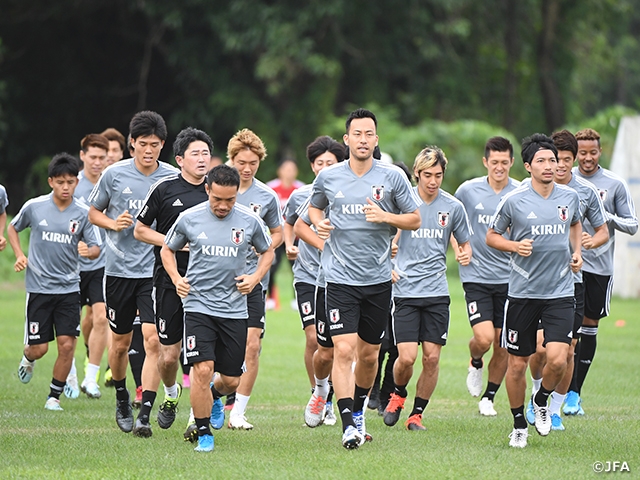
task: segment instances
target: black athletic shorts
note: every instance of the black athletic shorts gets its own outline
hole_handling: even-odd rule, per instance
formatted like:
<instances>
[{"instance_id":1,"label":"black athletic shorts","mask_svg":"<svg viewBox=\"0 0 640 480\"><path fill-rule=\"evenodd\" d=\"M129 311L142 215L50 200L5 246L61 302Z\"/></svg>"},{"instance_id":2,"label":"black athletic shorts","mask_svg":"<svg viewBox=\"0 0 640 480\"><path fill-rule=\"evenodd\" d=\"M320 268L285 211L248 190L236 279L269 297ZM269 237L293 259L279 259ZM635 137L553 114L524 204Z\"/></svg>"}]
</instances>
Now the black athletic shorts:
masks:
<instances>
[{"instance_id":1,"label":"black athletic shorts","mask_svg":"<svg viewBox=\"0 0 640 480\"><path fill-rule=\"evenodd\" d=\"M598 320L609 315L611 298L613 285L613 276L605 276L583 271L584 299L585 297L584 316L594 320Z\"/></svg>"},{"instance_id":2,"label":"black athletic shorts","mask_svg":"<svg viewBox=\"0 0 640 480\"><path fill-rule=\"evenodd\" d=\"M264 337L266 325L265 316L266 309L265 302L265 291L263 291L261 283L258 283L254 289L247 295L247 306L249 318L248 319L248 327L253 328L259 328L262 330L260 338Z\"/></svg>"},{"instance_id":3,"label":"black athletic shorts","mask_svg":"<svg viewBox=\"0 0 640 480\"><path fill-rule=\"evenodd\" d=\"M81 309L79 292L63 294L53 294L27 293L26 302L25 336L24 343L28 345L44 344L53 341L55 337L64 336L78 337L80 332L80 315Z\"/></svg>"},{"instance_id":4,"label":"black athletic shorts","mask_svg":"<svg viewBox=\"0 0 640 480\"><path fill-rule=\"evenodd\" d=\"M465 299L467 307L467 312L470 324L472 327L477 324L486 321L492 321L495 328L502 328L504 320L504 308L507 297L508 289L508 284L485 284L468 282L463 284L463 288L465 292Z\"/></svg>"},{"instance_id":5,"label":"black athletic shorts","mask_svg":"<svg viewBox=\"0 0 640 480\"><path fill-rule=\"evenodd\" d=\"M584 287L583 283L574 283L574 292L575 306L574 315L573 334L573 338L578 338L578 331L582 325L584 314L585 302Z\"/></svg>"},{"instance_id":6,"label":"black athletic shorts","mask_svg":"<svg viewBox=\"0 0 640 480\"><path fill-rule=\"evenodd\" d=\"M440 345L446 345L450 316L450 296L437 296L437 297L415 298L394 298L392 310L392 329L395 345L402 343L415 343L428 342Z\"/></svg>"},{"instance_id":7,"label":"black athletic shorts","mask_svg":"<svg viewBox=\"0 0 640 480\"><path fill-rule=\"evenodd\" d=\"M184 355L186 363L191 364L207 361L214 361L214 370L226 376L237 377L242 376L247 337L247 319L226 319L195 312L185 312Z\"/></svg>"},{"instance_id":8,"label":"black athletic shorts","mask_svg":"<svg viewBox=\"0 0 640 480\"><path fill-rule=\"evenodd\" d=\"M96 303L104 303L103 283L104 271L104 267L96 270L80 272L80 284L81 304L82 306L87 305L92 306Z\"/></svg>"},{"instance_id":9,"label":"black athletic shorts","mask_svg":"<svg viewBox=\"0 0 640 480\"><path fill-rule=\"evenodd\" d=\"M333 344L326 315L326 290L322 287L317 287L315 301L316 308L315 313L315 318L316 336L318 344L326 348L333 348Z\"/></svg>"},{"instance_id":10,"label":"black athletic shorts","mask_svg":"<svg viewBox=\"0 0 640 480\"><path fill-rule=\"evenodd\" d=\"M127 334L131 332L134 320L139 312L141 323L148 323L155 324L155 317L152 299L152 278L129 278L115 277L106 275L104 284L105 292L105 301L107 309L107 317L111 330L117 334Z\"/></svg>"},{"instance_id":11,"label":"black athletic shorts","mask_svg":"<svg viewBox=\"0 0 640 480\"><path fill-rule=\"evenodd\" d=\"M302 282L299 282L294 285L297 303L303 330L315 324L316 306L315 295L316 297L316 286L314 285Z\"/></svg>"},{"instance_id":12,"label":"black athletic shorts","mask_svg":"<svg viewBox=\"0 0 640 480\"><path fill-rule=\"evenodd\" d=\"M573 336L574 308L574 297L551 299L530 299L508 298L506 306L506 315L505 326L502 332L502 347L507 348L509 353L518 356L531 356L536 350L538 324L541 322L544 335L543 347L549 342L557 342L571 344Z\"/></svg>"},{"instance_id":13,"label":"black athletic shorts","mask_svg":"<svg viewBox=\"0 0 640 480\"><path fill-rule=\"evenodd\" d=\"M365 286L353 286L328 283L326 289L326 312L330 333L332 337L344 334L357 333L360 338L369 344L381 345L388 319L391 299L391 280L380 284Z\"/></svg>"},{"instance_id":14,"label":"black athletic shorts","mask_svg":"<svg viewBox=\"0 0 640 480\"><path fill-rule=\"evenodd\" d=\"M153 288L153 296L155 311L155 323L161 345L173 345L181 342L184 334L184 318L183 305L181 300L177 293L175 288L167 288L160 286Z\"/></svg>"}]
</instances>

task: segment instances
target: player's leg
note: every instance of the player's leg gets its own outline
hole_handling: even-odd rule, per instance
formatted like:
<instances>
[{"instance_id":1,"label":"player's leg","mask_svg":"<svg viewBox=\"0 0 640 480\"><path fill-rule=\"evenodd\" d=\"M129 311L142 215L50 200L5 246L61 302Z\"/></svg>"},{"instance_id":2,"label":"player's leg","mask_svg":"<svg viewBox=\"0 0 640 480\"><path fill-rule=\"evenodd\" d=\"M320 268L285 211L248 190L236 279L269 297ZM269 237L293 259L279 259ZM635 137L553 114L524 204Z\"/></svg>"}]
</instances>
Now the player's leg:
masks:
<instances>
[{"instance_id":1,"label":"player's leg","mask_svg":"<svg viewBox=\"0 0 640 480\"><path fill-rule=\"evenodd\" d=\"M304 360L305 366L312 390L315 384L313 369L313 357L318 345L316 339L315 318L316 304L315 306L316 286L302 282L297 282L294 286L295 290L297 306L305 335L305 341Z\"/></svg>"},{"instance_id":2,"label":"player's leg","mask_svg":"<svg viewBox=\"0 0 640 480\"><path fill-rule=\"evenodd\" d=\"M484 364L483 359L484 354L490 349L494 341L495 330L492 319L487 319L484 321L472 324L473 336L469 342L469 350L471 358L466 382L469 393L475 397L479 396L482 392L483 368Z\"/></svg>"},{"instance_id":3,"label":"player's leg","mask_svg":"<svg viewBox=\"0 0 640 480\"><path fill-rule=\"evenodd\" d=\"M18 377L22 383L29 383L32 377L36 361L44 356L48 351L48 343L54 339L53 324L53 309L51 304L52 300L52 295L28 293L28 291L26 296L24 345L23 356L20 362L18 370Z\"/></svg>"},{"instance_id":4,"label":"player's leg","mask_svg":"<svg viewBox=\"0 0 640 480\"><path fill-rule=\"evenodd\" d=\"M531 396L527 405L526 412L526 417L528 422L533 425L535 420L535 415L533 403L533 398L537 393L539 391L543 375L543 371L546 361L546 350L544 346L544 334L541 322L538 322L538 327L536 337L536 350L529 360L529 369L532 382L531 392Z\"/></svg>"},{"instance_id":5,"label":"player's leg","mask_svg":"<svg viewBox=\"0 0 640 480\"><path fill-rule=\"evenodd\" d=\"M85 377L82 383L82 390L86 393L89 398L100 398L101 394L97 382L99 376L100 366L104 352L107 346L107 340L110 334L106 314L106 307L104 302L100 301L92 304L92 320L93 326L89 340L89 362L85 371Z\"/></svg>"},{"instance_id":6,"label":"player's leg","mask_svg":"<svg viewBox=\"0 0 640 480\"><path fill-rule=\"evenodd\" d=\"M209 426L210 424L210 414L213 401L210 386L210 382L213 375L214 363L212 360L204 360L192 364L192 382L190 392L190 399L197 429L198 439L198 444L197 451L209 451L213 450L213 436ZM201 342L198 342L199 348Z\"/></svg>"}]
</instances>

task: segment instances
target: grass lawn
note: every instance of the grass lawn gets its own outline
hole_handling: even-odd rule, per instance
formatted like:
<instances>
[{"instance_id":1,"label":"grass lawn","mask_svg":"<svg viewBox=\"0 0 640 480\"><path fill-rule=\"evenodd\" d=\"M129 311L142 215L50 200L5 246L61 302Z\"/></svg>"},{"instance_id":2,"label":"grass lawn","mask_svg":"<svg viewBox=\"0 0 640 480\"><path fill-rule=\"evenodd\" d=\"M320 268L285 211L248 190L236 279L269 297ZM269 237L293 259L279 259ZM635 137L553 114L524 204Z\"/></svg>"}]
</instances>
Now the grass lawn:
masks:
<instances>
[{"instance_id":1,"label":"grass lawn","mask_svg":"<svg viewBox=\"0 0 640 480\"><path fill-rule=\"evenodd\" d=\"M4 385L0 393L0 451L2 455L0 478L303 478L341 478L355 475L366 478L522 478L590 478L596 461L626 461L634 477L640 470L640 423L637 406L640 390L636 369L640 362L640 324L637 320L640 301L613 300L611 316L601 322L597 355L583 390L584 417L564 418L566 431L539 437L531 426L528 448L520 451L507 446L512 423L504 385L496 396L497 418L482 418L477 411L477 400L468 394L465 383L468 360L467 344L471 331L466 318L461 288L457 279L451 278L452 310L449 340L442 353L439 384L423 418L427 432L408 432L402 429L407 410L396 427L388 428L374 411L367 413L367 428L375 440L354 452L342 449L340 426L304 427L303 410L310 394L303 363L304 336L296 313L288 307L291 297L290 276L280 276L281 311L269 312L258 380L246 414L255 427L253 431L231 431L225 428L215 433L216 448L212 454L198 454L181 438L189 412L188 390L183 396L176 423L170 430L161 430L155 423L156 402L152 418L153 438L139 439L119 431L114 421L115 393L103 387L103 399L62 399L63 412L44 411L55 353L55 349L37 363L32 381L26 385L21 384L16 373L22 350L25 293L20 282L0 285L0 376ZM82 346L75 353L79 366L85 360ZM419 366L410 387L411 405ZM614 326L618 319L626 320L625 327ZM134 384L130 377L127 382L131 391Z\"/></svg>"}]
</instances>

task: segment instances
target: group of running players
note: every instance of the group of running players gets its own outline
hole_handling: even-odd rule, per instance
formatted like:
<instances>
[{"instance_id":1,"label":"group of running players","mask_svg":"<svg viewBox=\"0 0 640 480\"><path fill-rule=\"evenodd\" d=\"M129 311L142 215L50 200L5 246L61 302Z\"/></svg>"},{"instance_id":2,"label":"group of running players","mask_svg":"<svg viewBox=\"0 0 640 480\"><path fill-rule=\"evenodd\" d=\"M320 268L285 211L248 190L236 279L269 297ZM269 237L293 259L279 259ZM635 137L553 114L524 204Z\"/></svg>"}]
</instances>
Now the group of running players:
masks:
<instances>
[{"instance_id":1,"label":"group of running players","mask_svg":"<svg viewBox=\"0 0 640 480\"><path fill-rule=\"evenodd\" d=\"M467 387L483 416L495 416L494 397L504 378L514 423L509 445L526 447L529 420L541 436L564 428L560 414L584 414L579 393L595 353L598 321L609 314L615 229L633 235L639 226L626 182L600 166L600 137L593 129L532 136L522 140L522 160L531 177L519 183L508 175L515 159L510 141L499 136L487 140L483 160L488 175L464 182L452 196L440 188L449 162L441 149L431 145L418 153L411 171L380 161L376 116L360 108L348 116L343 143L326 136L315 139L306 150L316 181L293 192L283 212L275 192L254 177L267 152L261 139L248 128L238 131L227 144L227 164L212 166L212 141L204 131L189 127L179 132L173 146L177 168L158 160L168 134L164 119L153 111L138 112L130 121L128 146L114 129L86 136L81 143L82 172L75 157L64 153L53 157L47 174L52 193L27 201L8 227L8 238L16 256L15 271L26 270L25 350L17 374L24 384L32 378L35 362L46 354L49 342L56 340L58 351L45 409L61 411L60 396L77 397L81 389L89 398L100 398L99 369L105 347L116 397L116 423L121 430L144 438L152 435L150 415L162 379L165 395L156 415L160 429L173 425L182 388L176 380L181 359L191 366L191 414L184 438L197 443L197 452L214 449L213 429L221 429L226 421L222 397L236 393L227 427L250 431L246 408L256 380L265 321L265 294L275 249L282 244L294 265L294 288L306 341L304 361L313 392L303 414L308 427L336 423L335 404L342 424L342 446L353 450L372 438L364 426L367 402L378 371L379 349L386 334L398 350L393 369L393 392L384 401L384 424L394 426L401 418L420 343L422 365L412 409L405 422L407 430L424 431L423 414L437 385L441 348L446 345L451 307L446 274L446 254L450 243L459 267L472 332ZM140 409L135 421L126 380L135 322L140 321L145 355L140 377ZM78 390L73 360L83 304L91 307L91 316L82 322L89 362ZM483 394L483 357L493 345L486 389ZM28 256L22 252L18 231L31 228ZM527 403L525 371L530 364L534 390ZM0 187L1 225L4 233L6 194ZM116 154L127 146L133 158L120 161ZM7 244L0 234L0 250Z\"/></svg>"}]
</instances>

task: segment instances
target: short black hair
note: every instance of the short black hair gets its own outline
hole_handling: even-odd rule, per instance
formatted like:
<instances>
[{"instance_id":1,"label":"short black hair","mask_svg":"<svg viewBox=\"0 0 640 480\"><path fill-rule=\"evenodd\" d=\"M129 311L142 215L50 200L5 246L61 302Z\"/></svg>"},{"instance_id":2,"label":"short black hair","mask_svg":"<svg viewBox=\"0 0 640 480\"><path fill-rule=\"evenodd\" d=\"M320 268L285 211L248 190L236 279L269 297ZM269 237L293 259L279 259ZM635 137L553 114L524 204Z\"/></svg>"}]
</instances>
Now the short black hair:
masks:
<instances>
[{"instance_id":1,"label":"short black hair","mask_svg":"<svg viewBox=\"0 0 640 480\"><path fill-rule=\"evenodd\" d=\"M413 181L413 175L411 171L407 165L402 162L398 161L400 162L396 162L392 163L399 168L404 172L408 179L410 183ZM443 170L444 172L444 167Z\"/></svg>"},{"instance_id":2,"label":"short black hair","mask_svg":"<svg viewBox=\"0 0 640 480\"><path fill-rule=\"evenodd\" d=\"M513 156L513 146L509 140L503 137L499 136L495 136L486 141L484 153L484 158L488 159L491 151L500 152L504 152L508 151L511 159Z\"/></svg>"},{"instance_id":3,"label":"short black hair","mask_svg":"<svg viewBox=\"0 0 640 480\"><path fill-rule=\"evenodd\" d=\"M210 189L213 183L220 186L234 186L239 188L240 184L240 179L238 171L234 168L227 165L223 164L213 167L207 174L207 185Z\"/></svg>"},{"instance_id":4,"label":"short black hair","mask_svg":"<svg viewBox=\"0 0 640 480\"><path fill-rule=\"evenodd\" d=\"M310 163L314 163L316 158L326 152L332 153L336 158L338 162L342 162L345 158L347 149L343 145L327 135L317 137L314 141L307 146L306 154Z\"/></svg>"},{"instance_id":5,"label":"short black hair","mask_svg":"<svg viewBox=\"0 0 640 480\"><path fill-rule=\"evenodd\" d=\"M368 118L372 119L376 128L377 128L377 120L374 114L370 111L363 108L359 108L352 112L351 112L347 118L345 125L346 127L346 133L348 134L352 120L357 119Z\"/></svg>"},{"instance_id":6,"label":"short black hair","mask_svg":"<svg viewBox=\"0 0 640 480\"><path fill-rule=\"evenodd\" d=\"M157 113L152 111L142 111L135 114L131 120L129 125L130 135L134 141L140 137L145 137L155 135L163 141L165 141L167 137L167 128L163 117Z\"/></svg>"},{"instance_id":7,"label":"short black hair","mask_svg":"<svg viewBox=\"0 0 640 480\"><path fill-rule=\"evenodd\" d=\"M572 133L565 129L553 133L551 138L558 151L569 151L573 154L574 160L577 156L578 147L578 143L576 137Z\"/></svg>"},{"instance_id":8,"label":"short black hair","mask_svg":"<svg viewBox=\"0 0 640 480\"><path fill-rule=\"evenodd\" d=\"M522 144L522 150L521 152L523 163L530 163L538 150L552 150L557 161L558 152L556 147L554 144L552 139L546 135L538 133L532 135L523 139Z\"/></svg>"},{"instance_id":9,"label":"short black hair","mask_svg":"<svg viewBox=\"0 0 640 480\"><path fill-rule=\"evenodd\" d=\"M173 146L174 156L179 156L183 157L190 144L196 141L201 141L207 144L210 154L213 150L213 143L209 135L203 131L192 127L187 127L179 132L174 142Z\"/></svg>"},{"instance_id":10,"label":"short black hair","mask_svg":"<svg viewBox=\"0 0 640 480\"><path fill-rule=\"evenodd\" d=\"M51 178L60 177L65 175L69 175L77 177L79 173L79 162L75 157L65 152L63 152L55 155L49 164L48 169L48 177Z\"/></svg>"}]
</instances>

